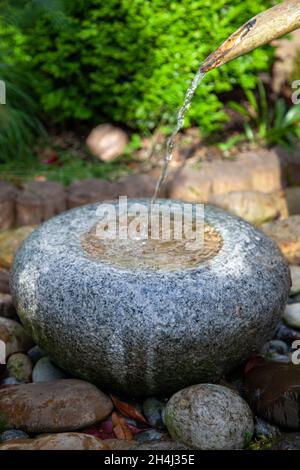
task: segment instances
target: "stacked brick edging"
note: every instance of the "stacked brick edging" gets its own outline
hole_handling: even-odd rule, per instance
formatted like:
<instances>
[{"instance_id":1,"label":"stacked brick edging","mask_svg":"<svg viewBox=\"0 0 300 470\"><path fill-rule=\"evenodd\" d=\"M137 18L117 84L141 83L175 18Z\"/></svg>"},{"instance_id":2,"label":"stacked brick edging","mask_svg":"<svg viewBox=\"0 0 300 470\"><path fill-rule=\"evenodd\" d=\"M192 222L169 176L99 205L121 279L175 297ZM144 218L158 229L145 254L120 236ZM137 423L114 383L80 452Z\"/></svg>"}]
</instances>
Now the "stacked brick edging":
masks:
<instances>
[{"instance_id":1,"label":"stacked brick edging","mask_svg":"<svg viewBox=\"0 0 300 470\"><path fill-rule=\"evenodd\" d=\"M30 226L35 226L64 211L86 204L93 203L104 200L114 199L126 194L129 197L151 197L154 191L157 179L152 176L140 174L126 177L117 182L111 182L99 179L87 179L74 182L67 188L57 182L45 181L33 181L26 184L22 189L18 189L13 185L4 181L0 181L0 230L6 230L13 227Z\"/></svg>"}]
</instances>

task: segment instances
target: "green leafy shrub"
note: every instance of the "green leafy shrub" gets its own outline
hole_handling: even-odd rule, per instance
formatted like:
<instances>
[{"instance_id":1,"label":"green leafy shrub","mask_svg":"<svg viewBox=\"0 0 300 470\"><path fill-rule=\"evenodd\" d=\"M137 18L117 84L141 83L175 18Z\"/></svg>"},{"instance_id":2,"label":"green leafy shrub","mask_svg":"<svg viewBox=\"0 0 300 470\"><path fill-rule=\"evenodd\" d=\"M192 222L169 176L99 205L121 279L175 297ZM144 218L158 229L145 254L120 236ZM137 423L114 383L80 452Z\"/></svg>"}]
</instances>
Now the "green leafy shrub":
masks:
<instances>
[{"instance_id":1,"label":"green leafy shrub","mask_svg":"<svg viewBox=\"0 0 300 470\"><path fill-rule=\"evenodd\" d=\"M243 119L244 134L240 135L238 141L243 137L252 143L257 143L269 146L273 146L280 145L287 148L292 148L296 145L300 138L300 105L296 104L289 108L283 99L277 99L273 105L268 102L266 91L261 81L258 81L258 93L256 94L250 90L244 90L248 101L247 105L243 105L235 102L230 103L231 108L239 114Z\"/></svg>"},{"instance_id":2,"label":"green leafy shrub","mask_svg":"<svg viewBox=\"0 0 300 470\"><path fill-rule=\"evenodd\" d=\"M16 14L15 18L23 25L23 62L27 64L35 75L34 85L39 97L42 108L53 121L76 120L110 120L143 130L155 128L162 118L171 123L183 99L184 93L202 60L240 25L254 15L273 4L273 0L214 0L127 0L96 0L50 1L51 9L47 10L47 1L32 0L22 4L35 4L31 11L39 11L31 23L22 22ZM218 94L233 90L238 84L250 90L255 86L258 72L265 70L269 67L272 55L271 48L266 47L234 61L208 75L197 92L186 123L193 121L199 123L204 133L209 133L219 128L226 119ZM7 41L7 33L3 26L0 35L1 41ZM65 8L60 10L62 3Z\"/></svg>"},{"instance_id":3,"label":"green leafy shrub","mask_svg":"<svg viewBox=\"0 0 300 470\"><path fill-rule=\"evenodd\" d=\"M15 67L6 64L0 63L0 78L4 81L6 90L6 104L0 104L0 163L6 162L10 160L23 160L31 156L33 152L33 147L37 138L41 137L46 138L46 132L41 122L38 117L38 108L36 103L32 97L32 91L29 86L30 81L30 77L20 71L16 71Z\"/></svg>"}]
</instances>

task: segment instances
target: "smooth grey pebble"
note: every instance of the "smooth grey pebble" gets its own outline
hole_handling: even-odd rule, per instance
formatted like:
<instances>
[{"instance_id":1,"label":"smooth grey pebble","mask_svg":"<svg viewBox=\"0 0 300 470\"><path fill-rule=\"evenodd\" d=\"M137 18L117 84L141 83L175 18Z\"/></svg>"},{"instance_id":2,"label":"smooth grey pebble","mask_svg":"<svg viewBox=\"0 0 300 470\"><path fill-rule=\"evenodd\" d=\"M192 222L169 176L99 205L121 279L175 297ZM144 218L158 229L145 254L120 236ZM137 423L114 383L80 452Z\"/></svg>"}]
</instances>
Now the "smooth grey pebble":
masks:
<instances>
[{"instance_id":1,"label":"smooth grey pebble","mask_svg":"<svg viewBox=\"0 0 300 470\"><path fill-rule=\"evenodd\" d=\"M166 405L164 401L153 397L148 397L143 403L143 413L146 418L146 419L151 426L159 428L165 427L164 426L162 418L162 413L165 406Z\"/></svg>"},{"instance_id":2,"label":"smooth grey pebble","mask_svg":"<svg viewBox=\"0 0 300 470\"><path fill-rule=\"evenodd\" d=\"M28 351L27 350L27 355L29 356L31 360L34 365L42 358L46 356L46 353L37 345L33 347Z\"/></svg>"},{"instance_id":3,"label":"smooth grey pebble","mask_svg":"<svg viewBox=\"0 0 300 470\"><path fill-rule=\"evenodd\" d=\"M158 441L164 439L166 439L167 434L166 433L158 432L160 431L153 429L152 429L136 434L135 436L135 440L139 442L143 442Z\"/></svg>"},{"instance_id":4,"label":"smooth grey pebble","mask_svg":"<svg viewBox=\"0 0 300 470\"><path fill-rule=\"evenodd\" d=\"M261 353L264 354L272 353L283 354L287 353L289 351L289 347L288 346L284 341L280 340L272 340L268 342L264 344L264 345L261 349Z\"/></svg>"},{"instance_id":5,"label":"smooth grey pebble","mask_svg":"<svg viewBox=\"0 0 300 470\"><path fill-rule=\"evenodd\" d=\"M4 442L5 441L13 440L18 439L28 439L29 437L29 435L23 431L22 430L12 429L10 430L4 431L4 432L0 434L0 441Z\"/></svg>"},{"instance_id":6,"label":"smooth grey pebble","mask_svg":"<svg viewBox=\"0 0 300 470\"><path fill-rule=\"evenodd\" d=\"M41 357L36 364L33 370L32 377L32 381L35 383L48 382L67 378L67 375L60 369L54 365L48 357Z\"/></svg>"},{"instance_id":7,"label":"smooth grey pebble","mask_svg":"<svg viewBox=\"0 0 300 470\"><path fill-rule=\"evenodd\" d=\"M24 383L19 381L13 377L8 377L6 378L1 381L1 385L18 385Z\"/></svg>"},{"instance_id":8,"label":"smooth grey pebble","mask_svg":"<svg viewBox=\"0 0 300 470\"><path fill-rule=\"evenodd\" d=\"M281 432L278 426L269 423L261 418L256 416L254 422L254 433L255 437L259 437L262 436L268 438L273 438L281 435Z\"/></svg>"},{"instance_id":9,"label":"smooth grey pebble","mask_svg":"<svg viewBox=\"0 0 300 470\"><path fill-rule=\"evenodd\" d=\"M272 362L290 363L291 363L291 359L290 356L281 354L276 354L276 353L272 355L269 360Z\"/></svg>"}]
</instances>

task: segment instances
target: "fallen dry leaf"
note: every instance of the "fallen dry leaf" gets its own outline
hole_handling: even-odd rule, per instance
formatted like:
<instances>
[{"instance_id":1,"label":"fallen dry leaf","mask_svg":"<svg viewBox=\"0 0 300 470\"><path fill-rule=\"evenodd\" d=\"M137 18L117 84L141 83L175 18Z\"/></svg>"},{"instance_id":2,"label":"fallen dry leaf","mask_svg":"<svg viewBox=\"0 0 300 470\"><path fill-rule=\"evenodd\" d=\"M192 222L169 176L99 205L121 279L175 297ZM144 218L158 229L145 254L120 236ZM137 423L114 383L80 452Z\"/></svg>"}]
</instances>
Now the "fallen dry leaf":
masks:
<instances>
[{"instance_id":1,"label":"fallen dry leaf","mask_svg":"<svg viewBox=\"0 0 300 470\"><path fill-rule=\"evenodd\" d=\"M120 415L113 411L112 416L113 431L117 439L124 440L133 440L133 435L127 424L126 420Z\"/></svg>"},{"instance_id":2,"label":"fallen dry leaf","mask_svg":"<svg viewBox=\"0 0 300 470\"><path fill-rule=\"evenodd\" d=\"M115 435L113 431L113 426L112 422L111 417L106 420L91 426L80 431L86 434L92 435L103 440L116 438L115 437Z\"/></svg>"},{"instance_id":3,"label":"fallen dry leaf","mask_svg":"<svg viewBox=\"0 0 300 470\"><path fill-rule=\"evenodd\" d=\"M258 365L264 364L265 360L262 356L256 355L254 356L252 356L248 361L245 366L244 373L245 375L251 371L249 370L251 370Z\"/></svg>"},{"instance_id":4,"label":"fallen dry leaf","mask_svg":"<svg viewBox=\"0 0 300 470\"><path fill-rule=\"evenodd\" d=\"M142 424L147 425L149 426L145 418L144 417L134 406L120 400L111 394L110 396L116 409L120 412L125 416L129 418L133 419Z\"/></svg>"}]
</instances>

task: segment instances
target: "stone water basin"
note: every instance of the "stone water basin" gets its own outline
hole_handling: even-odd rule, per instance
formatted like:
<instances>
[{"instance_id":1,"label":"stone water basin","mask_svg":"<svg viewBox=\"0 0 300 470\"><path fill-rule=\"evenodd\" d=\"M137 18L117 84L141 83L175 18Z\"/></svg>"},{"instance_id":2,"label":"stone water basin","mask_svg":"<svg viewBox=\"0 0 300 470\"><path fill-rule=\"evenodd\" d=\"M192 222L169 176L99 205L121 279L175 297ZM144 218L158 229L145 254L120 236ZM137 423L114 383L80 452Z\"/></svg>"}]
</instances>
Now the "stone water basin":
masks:
<instances>
[{"instance_id":1,"label":"stone water basin","mask_svg":"<svg viewBox=\"0 0 300 470\"><path fill-rule=\"evenodd\" d=\"M290 279L288 266L274 242L247 222L213 206L206 205L204 209L204 245L201 249L187 253L185 242L134 241L127 245L122 241L98 241L95 230L100 219L97 210L102 203L80 207L64 213L46 222L33 232L17 253L12 270L11 288L16 307L22 322L37 344L63 369L73 375L95 383L103 389L114 390L134 395L170 394L188 385L214 381L246 359L272 337L282 313L289 293ZM149 204L149 200L128 200L129 207L137 202ZM159 200L164 207L175 201ZM183 202L176 201L181 207Z\"/></svg>"}]
</instances>

